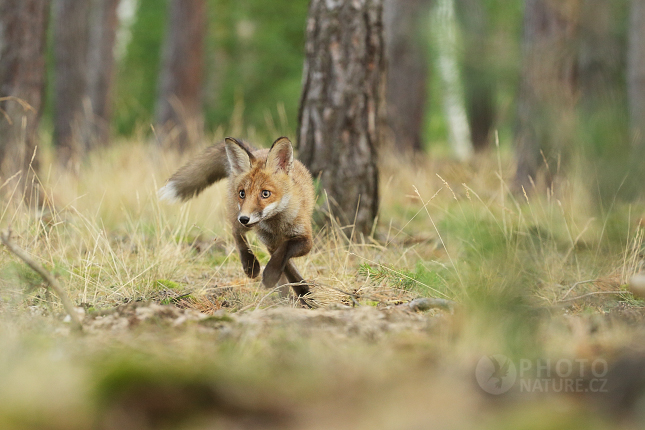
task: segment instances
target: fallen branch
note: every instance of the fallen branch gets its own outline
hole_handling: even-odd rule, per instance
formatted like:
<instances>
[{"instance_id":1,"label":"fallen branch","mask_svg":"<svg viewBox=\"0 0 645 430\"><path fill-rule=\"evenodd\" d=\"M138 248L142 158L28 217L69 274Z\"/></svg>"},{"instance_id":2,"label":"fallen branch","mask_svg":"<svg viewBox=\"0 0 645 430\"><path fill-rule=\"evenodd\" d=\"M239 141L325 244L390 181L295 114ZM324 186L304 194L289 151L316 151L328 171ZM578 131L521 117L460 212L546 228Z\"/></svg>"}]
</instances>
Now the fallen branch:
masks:
<instances>
[{"instance_id":1,"label":"fallen branch","mask_svg":"<svg viewBox=\"0 0 645 430\"><path fill-rule=\"evenodd\" d=\"M604 291L592 292L588 293L578 296L567 299L560 300L556 303L564 303L569 302L588 297L596 295L610 294L615 295L626 294L630 294L630 292L628 291L623 290L619 291Z\"/></svg>"},{"instance_id":2,"label":"fallen branch","mask_svg":"<svg viewBox=\"0 0 645 430\"><path fill-rule=\"evenodd\" d=\"M599 280L593 279L591 280L579 281L575 283L569 288L560 301L564 301L568 295L572 292L573 289L579 285L596 282Z\"/></svg>"},{"instance_id":3,"label":"fallen branch","mask_svg":"<svg viewBox=\"0 0 645 430\"><path fill-rule=\"evenodd\" d=\"M65 292L55 278L45 269L22 249L11 242L11 231L9 228L8 230L0 234L0 238L5 246L14 254L26 263L29 267L40 275L54 292L57 294L61 301L66 312L69 314L73 324L73 328L82 331L82 323L75 308Z\"/></svg>"},{"instance_id":4,"label":"fallen branch","mask_svg":"<svg viewBox=\"0 0 645 430\"><path fill-rule=\"evenodd\" d=\"M423 312L432 309L442 309L450 312L454 312L454 308L456 307L457 303L451 300L439 298L418 298L405 303L397 305L394 307L401 308L415 312L419 311ZM347 292L335 287L323 284L314 284L337 291L350 297L354 306L361 306L357 300L357 299L361 297L381 303L383 302L376 298L371 297L367 295L360 295Z\"/></svg>"}]
</instances>

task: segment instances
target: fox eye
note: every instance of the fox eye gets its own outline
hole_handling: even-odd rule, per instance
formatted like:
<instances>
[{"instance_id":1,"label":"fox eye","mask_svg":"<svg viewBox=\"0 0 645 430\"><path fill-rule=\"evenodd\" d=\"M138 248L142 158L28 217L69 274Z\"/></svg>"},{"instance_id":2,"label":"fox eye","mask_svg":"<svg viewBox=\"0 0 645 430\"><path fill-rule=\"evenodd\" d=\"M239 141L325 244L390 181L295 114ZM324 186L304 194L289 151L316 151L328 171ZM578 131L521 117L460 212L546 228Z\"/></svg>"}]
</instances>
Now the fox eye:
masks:
<instances>
[{"instance_id":1,"label":"fox eye","mask_svg":"<svg viewBox=\"0 0 645 430\"><path fill-rule=\"evenodd\" d=\"M261 194L262 198L268 198L271 194L271 192L267 190L263 190Z\"/></svg>"},{"instance_id":2,"label":"fox eye","mask_svg":"<svg viewBox=\"0 0 645 430\"><path fill-rule=\"evenodd\" d=\"M246 198L245 197L245 192L244 190L240 190L239 193L239 197L242 199Z\"/></svg>"}]
</instances>

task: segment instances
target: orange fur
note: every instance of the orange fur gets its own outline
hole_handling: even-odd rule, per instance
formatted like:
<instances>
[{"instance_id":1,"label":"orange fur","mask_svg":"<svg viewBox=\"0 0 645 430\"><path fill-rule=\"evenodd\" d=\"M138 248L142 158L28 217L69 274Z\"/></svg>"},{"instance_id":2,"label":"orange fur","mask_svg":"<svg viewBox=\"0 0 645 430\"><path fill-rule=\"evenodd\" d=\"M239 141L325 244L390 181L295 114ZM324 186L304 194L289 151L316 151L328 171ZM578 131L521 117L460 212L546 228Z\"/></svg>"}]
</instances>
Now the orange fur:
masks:
<instances>
[{"instance_id":1,"label":"orange fur","mask_svg":"<svg viewBox=\"0 0 645 430\"><path fill-rule=\"evenodd\" d=\"M253 150L244 143L232 138L226 138L224 143L213 146L178 170L160 191L160 197L168 199L187 199L221 178L225 166L229 181L227 206L229 219L245 273L252 278L260 275L260 264L250 249L245 237L247 231L255 230L258 237L267 247L271 257L263 273L263 283L268 288L273 288L284 275L290 283L302 283L292 287L299 297L310 291L290 259L305 255L312 249L312 233L311 220L314 202L314 190L311 175L304 165L293 158L292 144L285 136L276 140L270 149Z\"/></svg>"}]
</instances>

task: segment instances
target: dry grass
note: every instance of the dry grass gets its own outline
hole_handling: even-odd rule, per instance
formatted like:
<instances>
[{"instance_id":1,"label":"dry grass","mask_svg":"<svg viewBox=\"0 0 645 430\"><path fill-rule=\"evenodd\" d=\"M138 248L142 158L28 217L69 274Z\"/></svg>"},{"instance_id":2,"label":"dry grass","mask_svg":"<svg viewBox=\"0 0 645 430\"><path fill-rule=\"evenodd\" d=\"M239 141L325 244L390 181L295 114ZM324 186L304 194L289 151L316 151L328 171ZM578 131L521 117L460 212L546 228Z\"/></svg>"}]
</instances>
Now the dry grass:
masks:
<instances>
[{"instance_id":1,"label":"dry grass","mask_svg":"<svg viewBox=\"0 0 645 430\"><path fill-rule=\"evenodd\" d=\"M470 165L431 159L404 162L392 156L383 157L381 212L372 238L349 242L327 213L328 225L316 233L314 251L296 262L306 278L315 282L312 297L319 309L306 311L243 275L224 217L223 183L183 206L160 205L155 191L182 162L181 157L126 140L85 161L76 176L45 160L42 181L50 205L44 213L30 213L15 201L3 200L0 227L12 226L15 241L59 277L74 302L86 308L85 337L70 336L58 301L38 288L41 282L4 249L0 254L0 376L0 427L65 428L330 428L477 428L615 428L602 421L613 414L587 413L596 400L580 402L578 394L522 393L489 398L473 382L474 367L483 355L504 354L515 359L605 359L613 363L628 348L641 350L642 303L623 290L627 280L642 267L643 231L637 222L643 207L616 204L604 211L595 210L581 175L574 175L553 193L536 186L529 199L509 192L510 156L498 150ZM458 303L453 313L441 309L416 314L398 306L417 297L447 298ZM256 240L253 244L263 266L269 257ZM626 413L625 428L643 422Z\"/></svg>"}]
</instances>

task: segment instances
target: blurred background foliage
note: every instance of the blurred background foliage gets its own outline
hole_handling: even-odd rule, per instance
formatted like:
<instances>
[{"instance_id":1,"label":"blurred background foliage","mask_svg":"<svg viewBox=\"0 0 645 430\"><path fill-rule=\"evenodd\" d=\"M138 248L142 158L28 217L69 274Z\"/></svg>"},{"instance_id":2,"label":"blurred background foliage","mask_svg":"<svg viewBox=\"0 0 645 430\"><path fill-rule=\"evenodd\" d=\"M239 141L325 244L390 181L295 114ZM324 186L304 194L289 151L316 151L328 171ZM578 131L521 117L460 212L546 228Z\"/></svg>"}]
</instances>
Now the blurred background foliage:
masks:
<instances>
[{"instance_id":1,"label":"blurred background foliage","mask_svg":"<svg viewBox=\"0 0 645 430\"><path fill-rule=\"evenodd\" d=\"M234 115L238 115L245 127L251 127L262 135L271 135L276 132L294 134L300 97L308 0L266 2L258 0L207 0L208 11L203 100L205 131L211 133L223 126L229 126ZM579 43L580 56L579 79L584 84L580 90L574 147L585 161L579 168L585 171L597 171L596 186L602 196L613 196L620 188L625 196L634 195L640 187L633 181L625 183L625 175L631 164L626 77L627 39L629 16L629 1L617 0L608 3L601 12L609 15L601 17L604 27L598 28L594 19L581 19ZM130 136L138 129L151 133L150 124L154 124L161 54L168 11L167 3L153 0L123 0L118 8L121 21L116 47L117 59L112 130L117 136ZM456 47L463 80L467 83L485 76L495 87L492 93L493 127L499 134L500 145L507 149L513 146L521 65L524 2L520 0L480 0L484 16L484 52L473 52L468 49L469 38L468 1L456 2L458 30ZM450 154L449 134L442 100L443 82L436 71L437 39L431 36L431 2L424 12L419 16L420 28L416 35L428 53L429 82L422 136L424 150L437 154ZM49 96L44 124L51 124L53 91L48 90Z\"/></svg>"},{"instance_id":2,"label":"blurred background foliage","mask_svg":"<svg viewBox=\"0 0 645 430\"><path fill-rule=\"evenodd\" d=\"M388 79L386 138L400 152L422 150L440 159L474 160L472 155L499 146L518 166L513 190L529 189L528 176L549 186L552 180L582 179L598 208L607 208L615 198L629 200L641 196L644 173L639 164L645 147L639 129L644 109L638 107L640 74L645 75L645 65L638 64L640 53L638 0L384 0L385 10L401 15L392 27L385 12L383 36L387 46L398 46L387 53L388 74L404 84L398 87ZM199 0L206 13L203 48L185 53L184 60L198 52L202 58L174 78L177 86L203 69L203 79L197 79L198 94L183 95L161 90L164 71L164 47L169 29L181 29L178 34L187 33L191 23L174 18L172 5L180 2L145 0L86 0L93 5L112 3L117 11L114 80L106 96L111 112L84 116L85 124L106 119L110 138L146 137L183 151L173 140L204 143L227 132L267 144L277 133L297 138L305 53L308 0L264 2L257 0ZM83 109L63 100L67 90L55 78L75 70L68 64L56 64L56 54L75 47L57 33L55 7L70 0L52 1L51 23L47 26L45 97L42 127L46 143L50 134L64 166L70 161L61 149L70 144L59 136L84 141L85 150L67 149L77 165L90 148L109 143L100 135L94 145L85 130L74 134L69 119ZM188 138L162 130L162 125L173 123L196 131ZM447 108L451 94L469 123L465 128ZM177 94L171 118L159 113L160 100L169 100ZM530 36L526 29L541 19L543 29ZM85 30L89 40L97 32ZM175 64L182 62L180 57L170 59ZM391 94L401 93L398 102ZM410 122L406 118L421 117Z\"/></svg>"},{"instance_id":3,"label":"blurred background foliage","mask_svg":"<svg viewBox=\"0 0 645 430\"><path fill-rule=\"evenodd\" d=\"M279 105L283 105L289 128L293 131L297 124L297 112L300 98L308 0L266 2L259 0L207 0L208 14L206 52L206 73L204 87L204 108L206 131L213 131L230 122L234 106L242 102L245 123L267 133L267 114L273 115L274 121L279 122ZM121 29L117 41L117 67L114 104L113 130L120 136L131 136L138 127L149 130L154 120L162 47L168 12L167 1L151 0L122 0L120 7ZM463 66L474 62L479 69L488 69L498 80L496 103L500 108L499 128L504 144L512 143L511 132L519 72L523 0L483 0L489 20L489 40L495 55L483 65L478 57L466 58L463 47L459 50ZM447 130L441 104L441 80L432 72L423 134L426 145L448 153ZM435 49L430 33L430 7L419 17L422 29L417 36L431 55ZM46 127L51 127L53 85L48 85L47 109L44 116ZM53 81L53 68L49 68L48 82ZM624 37L622 27L616 29L617 37ZM434 56L428 55L429 68L433 67ZM50 41L48 57L51 58L54 44ZM623 14L627 6L623 4L620 9Z\"/></svg>"},{"instance_id":4,"label":"blurred background foliage","mask_svg":"<svg viewBox=\"0 0 645 430\"><path fill-rule=\"evenodd\" d=\"M204 116L207 133L229 123L235 106L242 103L244 120L249 125L266 130L266 115L271 114L278 123L278 106L283 104L291 129L295 129L297 112L301 88L302 65L304 60L304 33L308 0L268 2L257 0L207 0L208 16L206 50L206 72L204 86ZM166 3L155 0L135 0L136 15L130 29L131 38L119 63L114 99L115 111L113 126L118 135L130 136L138 127L147 128L153 122L161 54L167 10Z\"/></svg>"}]
</instances>

